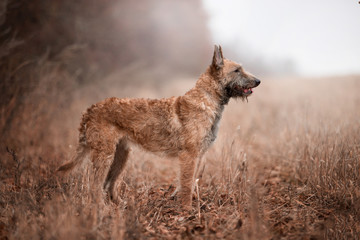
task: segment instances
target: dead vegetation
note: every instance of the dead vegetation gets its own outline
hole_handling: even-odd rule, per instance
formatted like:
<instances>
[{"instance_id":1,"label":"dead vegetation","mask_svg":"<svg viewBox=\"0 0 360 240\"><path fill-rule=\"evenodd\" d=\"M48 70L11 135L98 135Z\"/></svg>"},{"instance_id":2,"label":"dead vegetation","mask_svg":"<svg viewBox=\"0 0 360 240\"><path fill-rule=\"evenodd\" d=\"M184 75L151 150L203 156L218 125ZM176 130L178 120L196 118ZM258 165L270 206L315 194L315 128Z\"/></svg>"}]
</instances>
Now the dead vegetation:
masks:
<instances>
[{"instance_id":1,"label":"dead vegetation","mask_svg":"<svg viewBox=\"0 0 360 240\"><path fill-rule=\"evenodd\" d=\"M35 151L21 156L10 148L3 159L1 171L1 237L6 238L50 238L61 239L94 238L98 239L119 238L190 238L265 239L357 239L360 233L359 218L360 214L359 167L360 150L359 139L359 114L356 107L360 100L356 91L359 86L359 77L306 80L263 80L264 85L256 91L247 104L240 102L231 102L221 123L219 138L206 156L194 197L193 210L189 215L181 212L175 199L170 196L174 188L172 184L176 178L176 162L147 154L135 149L118 186L120 200L118 204L108 203L89 186L92 169L86 167L64 180L53 174L54 170L65 158ZM336 88L338 80L343 84L341 89ZM41 145L26 147L38 149Z\"/></svg>"}]
</instances>

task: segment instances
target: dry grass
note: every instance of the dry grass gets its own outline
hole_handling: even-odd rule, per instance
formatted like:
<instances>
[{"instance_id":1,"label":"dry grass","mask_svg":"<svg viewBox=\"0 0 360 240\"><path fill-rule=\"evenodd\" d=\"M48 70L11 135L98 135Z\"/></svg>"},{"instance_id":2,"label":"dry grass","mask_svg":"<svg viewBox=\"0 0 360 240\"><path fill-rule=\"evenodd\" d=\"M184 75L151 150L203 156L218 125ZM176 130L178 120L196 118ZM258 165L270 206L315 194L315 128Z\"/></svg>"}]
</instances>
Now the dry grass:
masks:
<instances>
[{"instance_id":1,"label":"dry grass","mask_svg":"<svg viewBox=\"0 0 360 240\"><path fill-rule=\"evenodd\" d=\"M176 177L177 163L172 160L160 158L135 149L118 184L119 204L105 203L102 195L94 192L90 183L92 169L85 166L64 180L53 174L54 170L71 155L72 149L68 144L74 144L80 111L90 102L80 96L100 91L96 99L106 96L110 91L101 92L96 86L81 89L73 95L75 100L70 102L68 109L62 108L63 118L52 119L53 129L70 133L62 135L53 130L43 141L53 139L56 151L49 150L43 146L44 142L24 143L3 155L1 163L0 239L99 239L180 238L275 239L360 239L360 113L358 109L360 98L357 92L360 87L360 77L341 77L325 79L295 79L277 80L265 79L247 103L232 101L226 109L220 126L219 137L206 156L194 197L192 214L184 214L178 208L177 202L170 197ZM125 89L127 96L168 96L176 93L179 81L156 90L139 86ZM39 128L29 126L29 135ZM118 96L124 96L125 92L118 92ZM113 79L107 79L106 83L111 83Z\"/></svg>"}]
</instances>

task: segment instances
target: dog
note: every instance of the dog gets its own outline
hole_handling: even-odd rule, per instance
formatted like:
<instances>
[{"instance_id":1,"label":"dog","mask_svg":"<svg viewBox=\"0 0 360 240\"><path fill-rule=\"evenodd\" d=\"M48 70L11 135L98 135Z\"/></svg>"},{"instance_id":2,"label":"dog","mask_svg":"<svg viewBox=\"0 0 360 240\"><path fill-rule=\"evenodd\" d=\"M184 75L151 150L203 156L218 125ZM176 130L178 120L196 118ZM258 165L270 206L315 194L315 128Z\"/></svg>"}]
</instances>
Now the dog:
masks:
<instances>
[{"instance_id":1,"label":"dog","mask_svg":"<svg viewBox=\"0 0 360 240\"><path fill-rule=\"evenodd\" d=\"M231 98L247 99L252 93L252 89L260 85L260 80L245 71L242 66L223 57L221 46L215 45L212 61L210 65L197 81L195 86L182 96L163 99L152 99L108 98L89 107L83 115L79 130L79 141L76 155L72 161L60 167L57 171L69 171L81 162L89 154L95 170L95 177L113 201L115 195L114 190L115 182L122 171L128 158L130 145L135 144L150 152L164 154L168 157L179 159L180 170L179 179L179 187L174 192L178 192L181 205L184 209L191 209L194 174L197 161L201 158L216 138L219 124L224 108Z\"/></svg>"}]
</instances>

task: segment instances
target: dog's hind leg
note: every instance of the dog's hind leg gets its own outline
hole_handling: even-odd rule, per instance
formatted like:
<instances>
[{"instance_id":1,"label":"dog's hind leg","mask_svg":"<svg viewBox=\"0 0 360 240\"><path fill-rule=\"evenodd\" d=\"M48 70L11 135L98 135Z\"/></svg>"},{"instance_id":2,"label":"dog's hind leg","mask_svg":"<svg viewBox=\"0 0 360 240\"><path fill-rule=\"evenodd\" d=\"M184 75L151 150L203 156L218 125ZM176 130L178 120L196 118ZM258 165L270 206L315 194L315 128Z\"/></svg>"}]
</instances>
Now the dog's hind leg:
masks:
<instances>
[{"instance_id":1,"label":"dog's hind leg","mask_svg":"<svg viewBox=\"0 0 360 240\"><path fill-rule=\"evenodd\" d=\"M112 201L115 201L114 194L114 189L116 181L118 177L121 173L124 168L125 165L129 154L129 149L126 138L121 138L118 143L116 147L116 149L113 161L111 165L105 181L104 184L104 189L108 191L109 196Z\"/></svg>"},{"instance_id":2,"label":"dog's hind leg","mask_svg":"<svg viewBox=\"0 0 360 240\"><path fill-rule=\"evenodd\" d=\"M93 166L93 173L91 177L95 187L101 191L105 180L106 174L114 158L117 143L120 136L115 126L110 124L89 122L88 124L87 137L87 142L90 147L91 159Z\"/></svg>"}]
</instances>

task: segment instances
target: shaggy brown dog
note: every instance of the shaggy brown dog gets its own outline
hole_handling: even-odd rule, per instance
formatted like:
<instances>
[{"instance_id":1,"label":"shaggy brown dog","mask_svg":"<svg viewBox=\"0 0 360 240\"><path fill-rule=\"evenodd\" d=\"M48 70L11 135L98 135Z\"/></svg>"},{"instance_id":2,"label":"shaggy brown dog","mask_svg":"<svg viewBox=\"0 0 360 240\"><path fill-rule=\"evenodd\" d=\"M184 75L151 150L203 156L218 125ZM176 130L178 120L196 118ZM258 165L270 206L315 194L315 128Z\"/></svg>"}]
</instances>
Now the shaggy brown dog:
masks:
<instances>
[{"instance_id":1,"label":"shaggy brown dog","mask_svg":"<svg viewBox=\"0 0 360 240\"><path fill-rule=\"evenodd\" d=\"M225 106L231 98L240 98L245 99L252 93L252 89L260 84L260 80L245 72L241 65L223 58L221 47L215 46L212 62L206 71L199 78L194 88L190 89L184 96L174 97L166 99L121 99L113 97L93 105L83 114L80 129L79 143L75 159L71 162L60 167L58 171L66 171L71 169L81 162L88 152L95 169L95 178L104 183L103 187L108 191L111 200L114 196L114 188L116 180L123 169L129 154L129 144L135 144L150 152L163 153L167 156L179 158L180 166L180 184L179 193L182 206L187 209L191 208L192 188L196 163L207 150L216 137L218 129L218 124ZM108 170L111 161L110 169Z\"/></svg>"}]
</instances>

